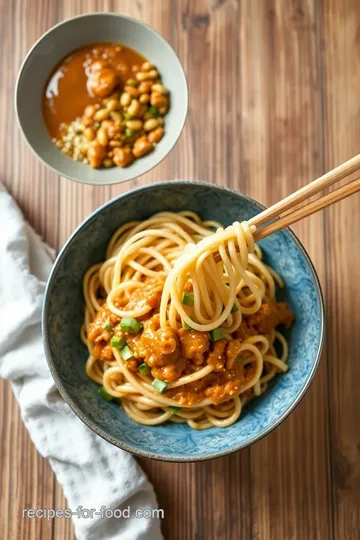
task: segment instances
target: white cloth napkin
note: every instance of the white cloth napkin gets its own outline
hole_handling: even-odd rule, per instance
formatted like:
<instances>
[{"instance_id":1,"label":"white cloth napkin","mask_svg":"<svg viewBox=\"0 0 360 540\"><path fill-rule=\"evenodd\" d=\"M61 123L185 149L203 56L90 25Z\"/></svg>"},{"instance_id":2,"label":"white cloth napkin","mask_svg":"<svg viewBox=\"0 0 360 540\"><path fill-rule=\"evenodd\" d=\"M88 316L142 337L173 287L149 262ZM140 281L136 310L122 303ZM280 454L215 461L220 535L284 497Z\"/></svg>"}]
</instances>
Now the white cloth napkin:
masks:
<instances>
[{"instance_id":1,"label":"white cloth napkin","mask_svg":"<svg viewBox=\"0 0 360 540\"><path fill-rule=\"evenodd\" d=\"M112 510L118 509L133 514L138 509L156 509L157 503L152 486L132 456L101 439L80 421L62 399L52 379L44 356L40 325L42 303L47 278L53 262L54 252L46 246L26 222L12 198L0 184L0 376L12 381L13 389L20 406L22 418L34 443L41 455L48 458L68 500L68 508L75 512L80 504L85 509L99 511L103 505ZM157 540L162 538L159 519L115 517L108 518L93 514L93 518L73 517L76 535L79 540ZM114 516L121 515L118 510Z\"/></svg>"}]
</instances>

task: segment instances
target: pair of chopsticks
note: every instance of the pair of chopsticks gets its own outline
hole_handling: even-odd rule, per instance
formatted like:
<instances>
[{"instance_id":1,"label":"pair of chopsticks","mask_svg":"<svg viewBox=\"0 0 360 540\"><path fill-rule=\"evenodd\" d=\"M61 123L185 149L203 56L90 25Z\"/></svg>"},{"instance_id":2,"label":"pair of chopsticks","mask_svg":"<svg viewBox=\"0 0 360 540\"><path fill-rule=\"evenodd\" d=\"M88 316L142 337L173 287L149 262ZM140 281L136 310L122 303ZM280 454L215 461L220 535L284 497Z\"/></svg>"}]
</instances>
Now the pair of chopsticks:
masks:
<instances>
[{"instance_id":1,"label":"pair of chopsticks","mask_svg":"<svg viewBox=\"0 0 360 540\"><path fill-rule=\"evenodd\" d=\"M353 173L360 168L360 153L358 155L340 165L272 206L248 221L249 225L254 225L256 229L254 236L255 241L265 238L271 234L291 225L347 197L360 190L360 178L357 179L327 194L322 196L310 203L303 202L314 195ZM279 218L269 224L265 223L275 218Z\"/></svg>"}]
</instances>

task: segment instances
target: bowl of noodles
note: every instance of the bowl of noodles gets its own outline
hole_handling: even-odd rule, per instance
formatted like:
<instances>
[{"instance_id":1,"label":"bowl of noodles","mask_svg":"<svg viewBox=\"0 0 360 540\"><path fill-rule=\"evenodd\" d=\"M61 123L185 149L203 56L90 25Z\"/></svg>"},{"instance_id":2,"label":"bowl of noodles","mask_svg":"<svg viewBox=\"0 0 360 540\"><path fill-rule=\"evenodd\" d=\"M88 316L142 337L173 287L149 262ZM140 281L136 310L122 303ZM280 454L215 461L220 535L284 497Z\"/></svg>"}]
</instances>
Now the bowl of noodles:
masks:
<instances>
[{"instance_id":1,"label":"bowl of noodles","mask_svg":"<svg viewBox=\"0 0 360 540\"><path fill-rule=\"evenodd\" d=\"M47 285L42 321L45 352L51 372L61 394L79 418L99 435L116 446L140 456L171 461L198 461L222 456L248 446L268 434L286 418L304 396L318 366L324 338L324 311L321 290L315 270L304 248L290 230L280 231L255 244L250 220L264 208L244 195L220 186L188 181L173 181L142 187L119 196L99 208L76 229L58 256Z\"/></svg>"}]
</instances>

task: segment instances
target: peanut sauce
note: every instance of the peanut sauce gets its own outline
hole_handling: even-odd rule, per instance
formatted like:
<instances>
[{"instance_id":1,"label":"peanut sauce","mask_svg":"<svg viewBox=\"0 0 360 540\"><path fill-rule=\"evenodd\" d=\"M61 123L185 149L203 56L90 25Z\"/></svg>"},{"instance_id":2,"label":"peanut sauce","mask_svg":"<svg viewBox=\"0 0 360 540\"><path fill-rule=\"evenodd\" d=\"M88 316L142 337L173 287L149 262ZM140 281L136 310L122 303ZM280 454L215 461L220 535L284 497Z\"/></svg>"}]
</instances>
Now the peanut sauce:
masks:
<instances>
[{"instance_id":1,"label":"peanut sauce","mask_svg":"<svg viewBox=\"0 0 360 540\"><path fill-rule=\"evenodd\" d=\"M258 312L244 318L240 327L234 334L231 341L221 340L212 343L208 332L189 331L183 328L175 330L168 326L161 328L158 311L163 283L157 280L150 280L144 288L138 289L128 301L118 303L123 309L129 306L133 309L147 304L153 309L142 319L143 329L137 334L133 335L122 332L116 325L121 320L104 305L95 318L88 326L88 339L91 353L93 357L103 361L114 360L109 342L112 334L105 330L105 323L112 323L114 335L125 338L134 356L127 368L136 373L140 364L146 362L153 377L169 383L177 380L181 377L191 374L207 365L212 365L214 370L199 380L168 390L166 396L178 402L180 406L192 406L206 398L217 404L227 400L238 393L241 388L254 376L255 366L252 364L244 366L236 361L242 341L251 335L270 332L280 324L290 329L293 322L293 315L286 303L262 304Z\"/></svg>"},{"instance_id":2,"label":"peanut sauce","mask_svg":"<svg viewBox=\"0 0 360 540\"><path fill-rule=\"evenodd\" d=\"M86 45L74 51L69 55L62 59L54 69L45 86L42 101L42 110L44 122L51 137L56 138L61 137L60 125L69 123L77 117L82 116L85 107L90 104L100 104L104 95L96 95L89 84L89 66L96 61L100 61L105 69L109 68L116 73L116 84L110 91L114 90L116 85L121 92L126 80L134 76L134 72L147 60L141 55L131 48L115 43L108 43L100 42Z\"/></svg>"}]
</instances>

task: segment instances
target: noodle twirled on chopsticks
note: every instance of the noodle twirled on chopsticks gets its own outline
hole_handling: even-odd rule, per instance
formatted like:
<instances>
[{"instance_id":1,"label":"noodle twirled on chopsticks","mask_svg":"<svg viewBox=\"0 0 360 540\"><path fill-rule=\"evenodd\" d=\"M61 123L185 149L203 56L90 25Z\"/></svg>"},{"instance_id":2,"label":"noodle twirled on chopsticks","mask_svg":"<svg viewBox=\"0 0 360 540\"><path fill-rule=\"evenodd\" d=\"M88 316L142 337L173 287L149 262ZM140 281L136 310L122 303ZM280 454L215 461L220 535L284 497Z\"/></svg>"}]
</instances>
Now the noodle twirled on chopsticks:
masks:
<instances>
[{"instance_id":1,"label":"noodle twirled on chopsticks","mask_svg":"<svg viewBox=\"0 0 360 540\"><path fill-rule=\"evenodd\" d=\"M105 262L91 267L85 275L83 284L86 307L85 319L81 334L90 354L86 367L88 376L102 386L99 392L107 399L118 398L127 414L136 422L154 426L166 421L185 422L194 429L229 426L239 418L243 404L265 392L269 382L277 373L286 371L288 350L286 339L276 330L279 324L290 327L294 318L286 303L276 302L276 285L283 287L282 279L262 261L262 252L253 239L253 231L246 221L223 229L219 222L203 221L194 212L186 211L181 213L161 212L142 222L130 222L119 228L110 241Z\"/></svg>"}]
</instances>

